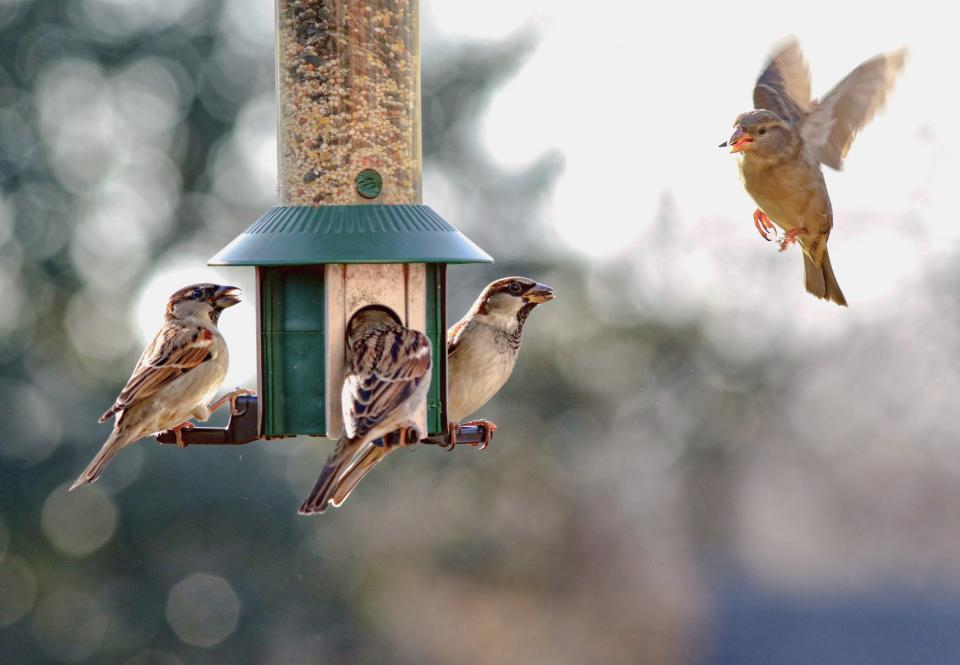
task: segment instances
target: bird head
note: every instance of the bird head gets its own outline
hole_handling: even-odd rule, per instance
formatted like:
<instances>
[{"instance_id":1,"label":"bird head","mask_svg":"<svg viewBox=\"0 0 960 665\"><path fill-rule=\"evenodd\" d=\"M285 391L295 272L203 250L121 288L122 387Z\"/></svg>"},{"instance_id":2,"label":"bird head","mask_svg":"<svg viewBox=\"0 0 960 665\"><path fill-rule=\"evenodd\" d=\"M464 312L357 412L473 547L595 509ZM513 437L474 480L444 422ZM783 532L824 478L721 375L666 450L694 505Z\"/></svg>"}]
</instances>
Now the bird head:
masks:
<instances>
[{"instance_id":1,"label":"bird head","mask_svg":"<svg viewBox=\"0 0 960 665\"><path fill-rule=\"evenodd\" d=\"M734 125L734 132L728 140L720 144L720 148L730 146L730 152L750 154L765 157L771 157L783 155L790 149L796 140L797 135L794 129L773 112L761 109L739 115Z\"/></svg>"},{"instance_id":2,"label":"bird head","mask_svg":"<svg viewBox=\"0 0 960 665\"><path fill-rule=\"evenodd\" d=\"M513 327L517 322L521 324L532 309L555 298L555 293L553 288L526 277L506 277L490 283L481 294L475 305L477 315L486 318L492 323L508 329Z\"/></svg>"},{"instance_id":3,"label":"bird head","mask_svg":"<svg viewBox=\"0 0 960 665\"><path fill-rule=\"evenodd\" d=\"M378 305L371 305L358 310L351 318L348 323L347 330L347 336L348 340L354 340L367 328L372 325L387 325L394 326L403 324L399 318L393 311L386 307Z\"/></svg>"},{"instance_id":4,"label":"bird head","mask_svg":"<svg viewBox=\"0 0 960 665\"><path fill-rule=\"evenodd\" d=\"M170 296L167 305L167 317L180 320L196 320L203 323L217 324L219 316L223 310L240 302L240 290L233 286L225 286L209 283L201 283L182 288Z\"/></svg>"}]
</instances>

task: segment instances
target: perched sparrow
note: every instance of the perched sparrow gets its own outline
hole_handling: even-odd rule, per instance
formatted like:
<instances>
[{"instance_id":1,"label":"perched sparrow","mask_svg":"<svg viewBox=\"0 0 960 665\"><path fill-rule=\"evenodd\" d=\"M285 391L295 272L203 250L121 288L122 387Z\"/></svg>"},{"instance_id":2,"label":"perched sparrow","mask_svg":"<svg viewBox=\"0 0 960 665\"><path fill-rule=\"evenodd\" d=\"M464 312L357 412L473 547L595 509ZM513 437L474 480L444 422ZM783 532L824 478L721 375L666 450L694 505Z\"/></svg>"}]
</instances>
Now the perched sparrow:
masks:
<instances>
[{"instance_id":1,"label":"perched sparrow","mask_svg":"<svg viewBox=\"0 0 960 665\"><path fill-rule=\"evenodd\" d=\"M448 367L447 408L450 436L454 441L462 419L478 410L499 391L509 378L515 365L521 343L523 326L530 312L538 305L555 298L553 288L524 277L508 277L493 282L486 287L465 316L447 332ZM344 475L334 492L335 506L342 502L370 469L383 457L382 448L378 446L367 458L360 458ZM485 421L475 421L490 428L495 426Z\"/></svg>"},{"instance_id":2,"label":"perched sparrow","mask_svg":"<svg viewBox=\"0 0 960 665\"><path fill-rule=\"evenodd\" d=\"M377 443L378 439L398 429L413 430L412 442L417 442L420 437L412 420L418 408L425 402L431 379L431 346L428 338L420 332L404 327L386 310L369 306L353 316L348 326L349 365L342 391L342 399L345 434L337 443L313 489L300 508L300 514L323 513L329 502L338 507L346 496L337 500L333 495L344 474L362 462L369 468L391 450Z\"/></svg>"},{"instance_id":3,"label":"perched sparrow","mask_svg":"<svg viewBox=\"0 0 960 665\"><path fill-rule=\"evenodd\" d=\"M847 304L834 275L826 245L833 223L831 204L821 169L821 163L839 170L856 134L882 106L896 76L905 64L906 50L878 56L858 66L820 101L811 100L809 73L798 44L791 40L777 52L757 81L754 91L755 110L742 114L736 119L734 134L720 147L731 146L731 152L741 153L740 170L746 189L759 207L754 214L754 224L766 240L774 222L787 233L780 245L781 251L798 240L803 252L806 290L817 297L843 305Z\"/></svg>"},{"instance_id":4,"label":"perched sparrow","mask_svg":"<svg viewBox=\"0 0 960 665\"><path fill-rule=\"evenodd\" d=\"M452 425L456 425L486 404L501 388L509 378L515 365L521 344L524 323L532 310L538 305L554 299L554 289L526 277L507 277L493 282L485 288L466 315L448 331L448 393L447 416Z\"/></svg>"},{"instance_id":5,"label":"perched sparrow","mask_svg":"<svg viewBox=\"0 0 960 665\"><path fill-rule=\"evenodd\" d=\"M101 449L70 489L95 481L113 456L123 447L154 432L170 429L178 430L191 425L186 422L190 417L206 420L219 403L208 408L207 404L222 384L228 368L228 348L216 325L223 310L240 302L239 291L236 287L202 283L180 289L169 298L162 327L141 355L132 375L112 406L100 418L100 423L116 415L113 430Z\"/></svg>"}]
</instances>

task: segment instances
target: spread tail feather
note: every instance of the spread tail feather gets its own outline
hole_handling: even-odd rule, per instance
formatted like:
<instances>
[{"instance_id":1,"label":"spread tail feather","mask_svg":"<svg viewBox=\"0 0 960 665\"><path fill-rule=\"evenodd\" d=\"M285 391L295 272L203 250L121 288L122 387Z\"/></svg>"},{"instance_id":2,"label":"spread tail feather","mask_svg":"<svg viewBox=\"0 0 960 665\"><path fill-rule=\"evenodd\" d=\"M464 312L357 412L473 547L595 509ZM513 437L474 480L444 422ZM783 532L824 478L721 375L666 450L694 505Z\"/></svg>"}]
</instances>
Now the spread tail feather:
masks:
<instances>
[{"instance_id":1,"label":"spread tail feather","mask_svg":"<svg viewBox=\"0 0 960 665\"><path fill-rule=\"evenodd\" d=\"M804 262L805 284L807 291L819 298L834 302L842 306L847 306L847 302L836 280L828 252L825 247L820 266L816 265L806 253L803 254Z\"/></svg>"},{"instance_id":2,"label":"spread tail feather","mask_svg":"<svg viewBox=\"0 0 960 665\"><path fill-rule=\"evenodd\" d=\"M71 491L84 484L95 482L111 459L129 442L126 437L122 436L118 429L114 429L100 450L86 468L74 482L69 489Z\"/></svg>"},{"instance_id":3,"label":"spread tail feather","mask_svg":"<svg viewBox=\"0 0 960 665\"><path fill-rule=\"evenodd\" d=\"M332 455L328 460L313 488L298 510L299 514L306 515L325 512L336 486L335 482L341 474L343 469L351 458L349 454L354 448L353 442L345 437L339 440Z\"/></svg>"}]
</instances>

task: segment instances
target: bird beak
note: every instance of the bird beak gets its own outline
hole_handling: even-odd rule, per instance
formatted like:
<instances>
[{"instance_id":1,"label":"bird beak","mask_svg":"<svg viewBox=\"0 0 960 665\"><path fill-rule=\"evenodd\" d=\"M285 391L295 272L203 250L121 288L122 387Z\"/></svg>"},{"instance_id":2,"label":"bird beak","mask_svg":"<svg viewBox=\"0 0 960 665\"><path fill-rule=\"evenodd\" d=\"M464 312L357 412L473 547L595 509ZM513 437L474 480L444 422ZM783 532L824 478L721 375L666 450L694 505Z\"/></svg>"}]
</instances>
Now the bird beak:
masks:
<instances>
[{"instance_id":1,"label":"bird beak","mask_svg":"<svg viewBox=\"0 0 960 665\"><path fill-rule=\"evenodd\" d=\"M753 138L746 133L738 126L728 141L721 143L719 147L725 147L730 146L730 153L736 153L746 150L746 145L753 142Z\"/></svg>"},{"instance_id":2,"label":"bird beak","mask_svg":"<svg viewBox=\"0 0 960 665\"><path fill-rule=\"evenodd\" d=\"M537 283L522 296L525 301L529 303L538 304L544 303L555 298L555 293L553 288L541 283Z\"/></svg>"},{"instance_id":3,"label":"bird beak","mask_svg":"<svg viewBox=\"0 0 960 665\"><path fill-rule=\"evenodd\" d=\"M223 309L230 307L237 304L241 301L240 293L240 289L233 286L219 286L211 298L211 303L217 307Z\"/></svg>"}]
</instances>

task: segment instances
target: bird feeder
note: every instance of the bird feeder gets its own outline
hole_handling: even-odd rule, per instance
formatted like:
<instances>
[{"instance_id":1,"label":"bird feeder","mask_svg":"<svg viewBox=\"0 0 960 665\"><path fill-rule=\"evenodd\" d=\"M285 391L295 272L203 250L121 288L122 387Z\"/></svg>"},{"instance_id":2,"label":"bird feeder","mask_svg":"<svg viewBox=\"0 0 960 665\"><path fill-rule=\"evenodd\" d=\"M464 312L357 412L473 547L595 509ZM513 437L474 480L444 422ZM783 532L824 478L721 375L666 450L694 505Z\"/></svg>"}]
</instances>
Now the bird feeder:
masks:
<instances>
[{"instance_id":1,"label":"bird feeder","mask_svg":"<svg viewBox=\"0 0 960 665\"><path fill-rule=\"evenodd\" d=\"M347 322L359 309L373 305L388 307L404 325L427 334L433 347L432 380L428 398L416 421L421 433L446 435L446 265L492 262L492 258L422 202L418 0L276 0L279 203L210 260L209 265L255 267L258 337L258 398L243 398L242 410L256 403L258 438L310 435L338 438L343 432L340 397L345 371ZM206 442L200 429L184 432L185 442L231 443L228 433Z\"/></svg>"}]
</instances>

